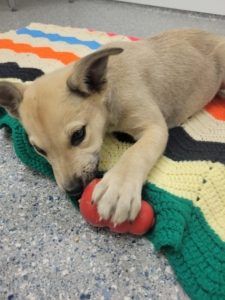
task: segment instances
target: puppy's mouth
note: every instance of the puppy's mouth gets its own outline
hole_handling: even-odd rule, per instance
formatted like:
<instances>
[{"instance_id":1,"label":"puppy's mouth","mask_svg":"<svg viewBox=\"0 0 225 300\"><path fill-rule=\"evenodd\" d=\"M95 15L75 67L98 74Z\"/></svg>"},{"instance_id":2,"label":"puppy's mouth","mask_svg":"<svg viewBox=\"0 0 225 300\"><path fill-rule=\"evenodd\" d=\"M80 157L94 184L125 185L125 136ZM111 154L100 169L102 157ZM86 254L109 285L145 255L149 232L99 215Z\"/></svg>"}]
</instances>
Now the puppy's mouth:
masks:
<instances>
[{"instance_id":1,"label":"puppy's mouth","mask_svg":"<svg viewBox=\"0 0 225 300\"><path fill-rule=\"evenodd\" d=\"M95 178L103 177L102 176L98 170L96 166L96 168L97 169L90 173L84 178L80 179L82 180L82 184L80 184L80 189L78 190L75 189L67 193L71 196L76 200L79 200L81 197L84 191L84 190L89 183Z\"/></svg>"},{"instance_id":2,"label":"puppy's mouth","mask_svg":"<svg viewBox=\"0 0 225 300\"><path fill-rule=\"evenodd\" d=\"M100 171L99 173L98 169L96 165L96 169L92 172L88 174L88 175L84 180L84 188L86 188L86 187L93 179L101 177L99 175Z\"/></svg>"},{"instance_id":3,"label":"puppy's mouth","mask_svg":"<svg viewBox=\"0 0 225 300\"><path fill-rule=\"evenodd\" d=\"M74 200L79 200L81 197L84 190L83 188L83 190L79 192L75 192L71 191L73 192L68 192L69 196L73 197L74 198L76 199Z\"/></svg>"},{"instance_id":4,"label":"puppy's mouth","mask_svg":"<svg viewBox=\"0 0 225 300\"><path fill-rule=\"evenodd\" d=\"M92 162L87 165L83 169L79 176L78 174L77 174L64 185L63 186L58 182L57 182L61 189L65 191L69 196L73 197L74 200L79 200L81 197L86 187L93 179L97 177L97 178L102 177L99 172L98 170L99 162L99 156L96 155L92 161Z\"/></svg>"}]
</instances>

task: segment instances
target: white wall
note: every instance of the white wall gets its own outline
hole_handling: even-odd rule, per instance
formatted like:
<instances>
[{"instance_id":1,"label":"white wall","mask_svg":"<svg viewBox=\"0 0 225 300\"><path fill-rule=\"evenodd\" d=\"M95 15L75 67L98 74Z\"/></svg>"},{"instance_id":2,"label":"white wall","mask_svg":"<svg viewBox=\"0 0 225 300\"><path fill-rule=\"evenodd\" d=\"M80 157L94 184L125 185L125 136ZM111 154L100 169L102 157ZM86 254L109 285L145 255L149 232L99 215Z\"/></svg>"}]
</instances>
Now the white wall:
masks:
<instances>
[{"instance_id":1,"label":"white wall","mask_svg":"<svg viewBox=\"0 0 225 300\"><path fill-rule=\"evenodd\" d=\"M118 1L136 3L149 5L161 7L173 8L178 9L192 11L208 13L214 14L225 15L225 0L115 0Z\"/></svg>"}]
</instances>

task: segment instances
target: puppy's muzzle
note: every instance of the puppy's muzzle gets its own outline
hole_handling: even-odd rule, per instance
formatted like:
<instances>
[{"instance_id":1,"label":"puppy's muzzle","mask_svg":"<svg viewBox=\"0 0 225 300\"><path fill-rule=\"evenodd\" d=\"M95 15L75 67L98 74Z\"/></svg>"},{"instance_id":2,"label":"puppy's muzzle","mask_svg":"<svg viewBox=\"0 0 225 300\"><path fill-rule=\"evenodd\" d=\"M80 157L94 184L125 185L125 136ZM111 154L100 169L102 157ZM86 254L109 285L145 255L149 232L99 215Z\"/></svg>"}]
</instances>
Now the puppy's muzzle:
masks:
<instances>
[{"instance_id":1,"label":"puppy's muzzle","mask_svg":"<svg viewBox=\"0 0 225 300\"><path fill-rule=\"evenodd\" d=\"M84 184L82 178L75 178L65 189L67 193L71 194L70 195L75 197L76 198L80 198L80 196L81 196L84 189Z\"/></svg>"}]
</instances>

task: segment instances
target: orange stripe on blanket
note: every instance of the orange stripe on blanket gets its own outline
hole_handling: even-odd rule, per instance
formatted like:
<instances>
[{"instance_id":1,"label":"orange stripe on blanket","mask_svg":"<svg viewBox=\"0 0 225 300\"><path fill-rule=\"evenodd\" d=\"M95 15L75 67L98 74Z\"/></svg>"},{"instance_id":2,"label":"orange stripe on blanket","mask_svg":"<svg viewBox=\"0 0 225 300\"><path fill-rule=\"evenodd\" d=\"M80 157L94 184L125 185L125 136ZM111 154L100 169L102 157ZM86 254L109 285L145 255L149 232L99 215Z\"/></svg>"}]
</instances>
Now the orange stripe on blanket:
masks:
<instances>
[{"instance_id":1,"label":"orange stripe on blanket","mask_svg":"<svg viewBox=\"0 0 225 300\"><path fill-rule=\"evenodd\" d=\"M215 97L205 108L205 110L210 114L216 119L220 120L225 121L225 99L219 98L221 97Z\"/></svg>"},{"instance_id":2,"label":"orange stripe on blanket","mask_svg":"<svg viewBox=\"0 0 225 300\"><path fill-rule=\"evenodd\" d=\"M12 40L8 39L0 39L0 49L9 49L14 51L18 53L30 53L35 54L40 57L43 58L50 58L58 60L65 64L67 64L71 62L79 60L80 58L76 55L72 53L68 52L57 52L53 50L49 47L34 47L28 44L18 43L14 43Z\"/></svg>"}]
</instances>

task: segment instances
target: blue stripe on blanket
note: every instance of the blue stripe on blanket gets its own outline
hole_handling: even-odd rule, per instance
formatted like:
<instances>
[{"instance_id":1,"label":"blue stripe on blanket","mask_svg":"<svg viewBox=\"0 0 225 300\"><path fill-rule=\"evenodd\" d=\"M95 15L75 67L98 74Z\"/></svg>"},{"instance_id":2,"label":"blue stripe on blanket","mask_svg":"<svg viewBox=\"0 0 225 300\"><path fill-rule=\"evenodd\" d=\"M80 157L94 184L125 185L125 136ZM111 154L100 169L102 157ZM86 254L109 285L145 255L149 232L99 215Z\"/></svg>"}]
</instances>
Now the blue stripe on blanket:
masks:
<instances>
[{"instance_id":1,"label":"blue stripe on blanket","mask_svg":"<svg viewBox=\"0 0 225 300\"><path fill-rule=\"evenodd\" d=\"M17 30L16 33L20 35L27 35L31 36L35 38L45 38L51 41L56 42L61 41L70 44L83 45L93 50L94 50L98 49L101 45L101 44L93 40L91 41L86 40L81 40L75 37L64 36L58 35L60 34L46 33L39 30L32 30L25 27Z\"/></svg>"}]
</instances>

